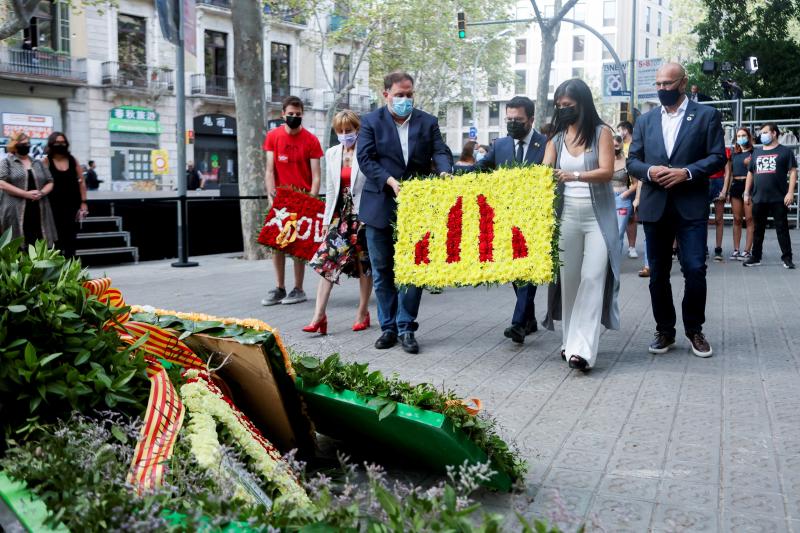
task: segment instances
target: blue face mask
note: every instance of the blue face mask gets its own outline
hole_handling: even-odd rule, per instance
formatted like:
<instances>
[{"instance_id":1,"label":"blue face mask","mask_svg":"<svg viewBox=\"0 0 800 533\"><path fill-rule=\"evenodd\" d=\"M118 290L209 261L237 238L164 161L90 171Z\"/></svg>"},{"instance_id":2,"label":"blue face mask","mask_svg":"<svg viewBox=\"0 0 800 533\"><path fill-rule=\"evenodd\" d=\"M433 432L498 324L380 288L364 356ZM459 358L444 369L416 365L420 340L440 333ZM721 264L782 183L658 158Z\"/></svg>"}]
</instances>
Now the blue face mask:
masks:
<instances>
[{"instance_id":1,"label":"blue face mask","mask_svg":"<svg viewBox=\"0 0 800 533\"><path fill-rule=\"evenodd\" d=\"M399 117L406 117L410 115L413 109L413 98L401 97L394 97L392 100L392 109L393 113Z\"/></svg>"},{"instance_id":2,"label":"blue face mask","mask_svg":"<svg viewBox=\"0 0 800 533\"><path fill-rule=\"evenodd\" d=\"M354 146L356 142L358 134L355 132L351 133L345 134L337 134L337 139L338 137L339 142L347 148Z\"/></svg>"},{"instance_id":3,"label":"blue face mask","mask_svg":"<svg viewBox=\"0 0 800 533\"><path fill-rule=\"evenodd\" d=\"M747 146L749 143L748 138L746 137L737 137L737 143L741 146Z\"/></svg>"},{"instance_id":4,"label":"blue face mask","mask_svg":"<svg viewBox=\"0 0 800 533\"><path fill-rule=\"evenodd\" d=\"M761 133L760 135L760 139L762 144L767 145L771 144L773 140L773 137L771 133Z\"/></svg>"},{"instance_id":5,"label":"blue face mask","mask_svg":"<svg viewBox=\"0 0 800 533\"><path fill-rule=\"evenodd\" d=\"M480 161L485 158L485 154L481 152L477 152L476 154L475 152L475 157L476 161Z\"/></svg>"}]
</instances>

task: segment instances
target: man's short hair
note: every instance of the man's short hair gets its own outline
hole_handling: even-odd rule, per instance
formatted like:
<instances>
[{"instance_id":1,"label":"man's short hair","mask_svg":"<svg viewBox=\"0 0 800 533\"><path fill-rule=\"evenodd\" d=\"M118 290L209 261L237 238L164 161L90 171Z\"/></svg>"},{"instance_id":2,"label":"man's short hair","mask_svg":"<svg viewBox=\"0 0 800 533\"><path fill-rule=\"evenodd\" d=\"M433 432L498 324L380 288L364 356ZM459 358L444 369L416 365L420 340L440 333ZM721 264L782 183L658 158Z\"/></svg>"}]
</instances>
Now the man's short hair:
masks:
<instances>
[{"instance_id":1,"label":"man's short hair","mask_svg":"<svg viewBox=\"0 0 800 533\"><path fill-rule=\"evenodd\" d=\"M778 125L774 122L767 122L762 125L761 128L767 127L771 130L770 131L774 132L775 136L780 136L780 131Z\"/></svg>"},{"instance_id":2,"label":"man's short hair","mask_svg":"<svg viewBox=\"0 0 800 533\"><path fill-rule=\"evenodd\" d=\"M287 97L282 101L282 111L285 112L287 108L291 106L300 108L304 112L304 106L303 102L299 97L291 95Z\"/></svg>"},{"instance_id":3,"label":"man's short hair","mask_svg":"<svg viewBox=\"0 0 800 533\"><path fill-rule=\"evenodd\" d=\"M413 86L414 80L412 76L406 72L397 70L399 71L394 71L385 76L384 81L384 90L389 91L394 84L403 82L404 81L410 81Z\"/></svg>"},{"instance_id":4,"label":"man's short hair","mask_svg":"<svg viewBox=\"0 0 800 533\"><path fill-rule=\"evenodd\" d=\"M634 127L632 123L628 121L621 121L617 126L618 130L620 128L626 128L629 132L633 132Z\"/></svg>"},{"instance_id":5,"label":"man's short hair","mask_svg":"<svg viewBox=\"0 0 800 533\"><path fill-rule=\"evenodd\" d=\"M535 113L535 105L533 101L529 98L524 96L515 96L506 104L506 108L512 108L516 109L523 108L525 112L528 119L532 118Z\"/></svg>"},{"instance_id":6,"label":"man's short hair","mask_svg":"<svg viewBox=\"0 0 800 533\"><path fill-rule=\"evenodd\" d=\"M93 160L89 160L88 162L88 166L90 166L90 167L95 164L95 161Z\"/></svg>"}]
</instances>

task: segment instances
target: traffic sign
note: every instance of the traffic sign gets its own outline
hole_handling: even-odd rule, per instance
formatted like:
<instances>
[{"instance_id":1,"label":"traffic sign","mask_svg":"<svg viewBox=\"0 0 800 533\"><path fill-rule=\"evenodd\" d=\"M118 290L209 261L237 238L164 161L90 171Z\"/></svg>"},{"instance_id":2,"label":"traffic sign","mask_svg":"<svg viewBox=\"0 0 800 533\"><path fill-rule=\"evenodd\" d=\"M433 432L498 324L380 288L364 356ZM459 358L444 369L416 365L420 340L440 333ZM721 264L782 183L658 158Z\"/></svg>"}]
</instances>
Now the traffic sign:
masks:
<instances>
[{"instance_id":1,"label":"traffic sign","mask_svg":"<svg viewBox=\"0 0 800 533\"><path fill-rule=\"evenodd\" d=\"M469 129L469 138L472 139L477 139L477 128L473 126L472 125Z\"/></svg>"}]
</instances>

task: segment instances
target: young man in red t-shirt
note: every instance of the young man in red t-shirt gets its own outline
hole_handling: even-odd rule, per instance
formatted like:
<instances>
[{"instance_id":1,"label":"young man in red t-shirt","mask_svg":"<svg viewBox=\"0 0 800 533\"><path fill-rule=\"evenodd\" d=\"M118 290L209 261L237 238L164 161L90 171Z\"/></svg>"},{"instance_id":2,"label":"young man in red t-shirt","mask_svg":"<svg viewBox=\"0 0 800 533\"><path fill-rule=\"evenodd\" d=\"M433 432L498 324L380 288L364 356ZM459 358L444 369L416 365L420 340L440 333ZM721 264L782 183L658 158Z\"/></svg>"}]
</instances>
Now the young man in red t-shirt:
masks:
<instances>
[{"instance_id":1,"label":"young man in red t-shirt","mask_svg":"<svg viewBox=\"0 0 800 533\"><path fill-rule=\"evenodd\" d=\"M320 188L320 159L323 153L319 140L311 133L302 127L302 120L304 109L302 100L294 96L289 96L283 102L283 117L285 124L268 132L263 147L267 154L265 179L267 194L272 198L276 193L276 186L291 186L308 192L312 195L317 195ZM299 303L307 300L303 288L303 282L305 265L300 259L294 259L295 286L287 296L285 285L285 254L273 250L273 261L276 273L277 285L261 303L266 306Z\"/></svg>"}]
</instances>

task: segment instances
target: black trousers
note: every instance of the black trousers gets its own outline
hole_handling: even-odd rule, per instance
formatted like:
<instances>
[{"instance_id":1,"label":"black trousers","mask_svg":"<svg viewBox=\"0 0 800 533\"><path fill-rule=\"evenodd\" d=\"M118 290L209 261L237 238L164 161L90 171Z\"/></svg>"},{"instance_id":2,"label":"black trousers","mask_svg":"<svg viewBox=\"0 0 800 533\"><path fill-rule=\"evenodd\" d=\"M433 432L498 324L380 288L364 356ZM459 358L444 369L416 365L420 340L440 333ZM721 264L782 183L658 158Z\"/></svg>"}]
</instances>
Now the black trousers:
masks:
<instances>
[{"instance_id":1,"label":"black trousers","mask_svg":"<svg viewBox=\"0 0 800 533\"><path fill-rule=\"evenodd\" d=\"M762 252L767 220L770 214L773 218L776 232L782 255L782 260L792 260L791 242L788 224L788 216L789 208L785 206L783 202L770 202L768 203L753 203L752 208L754 227L754 237L752 253L752 257L757 260L762 259Z\"/></svg>"},{"instance_id":2,"label":"black trousers","mask_svg":"<svg viewBox=\"0 0 800 533\"><path fill-rule=\"evenodd\" d=\"M646 251L651 270L649 285L653 312L657 327L657 331L671 336L675 335L676 316L670 279L670 273L672 266L672 244L676 238L680 252L679 258L685 286L682 308L684 329L687 334L702 332L702 327L705 321L705 309L707 292L706 275L706 259L707 219L691 220L684 219L669 202L663 216L658 222L643 222L646 238Z\"/></svg>"}]
</instances>

